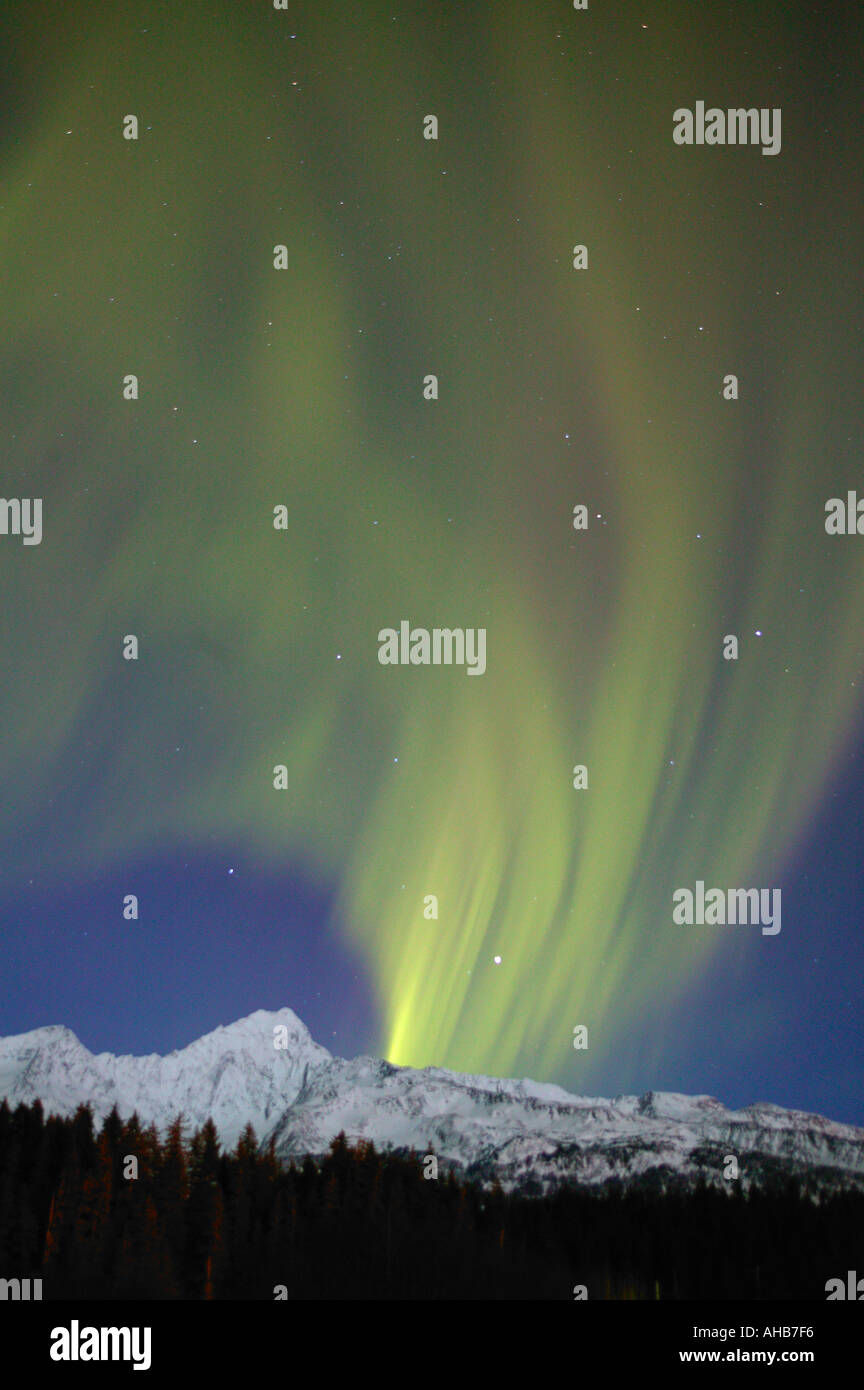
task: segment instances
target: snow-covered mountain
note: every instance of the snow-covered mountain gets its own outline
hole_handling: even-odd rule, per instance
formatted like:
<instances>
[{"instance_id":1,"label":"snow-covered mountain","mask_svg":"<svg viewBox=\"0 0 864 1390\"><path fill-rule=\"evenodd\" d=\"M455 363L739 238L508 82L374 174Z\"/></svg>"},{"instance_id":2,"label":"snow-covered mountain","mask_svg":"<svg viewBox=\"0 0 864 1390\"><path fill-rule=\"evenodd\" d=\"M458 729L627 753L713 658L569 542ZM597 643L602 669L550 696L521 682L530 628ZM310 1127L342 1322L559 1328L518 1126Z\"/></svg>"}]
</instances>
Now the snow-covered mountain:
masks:
<instances>
[{"instance_id":1,"label":"snow-covered mountain","mask_svg":"<svg viewBox=\"0 0 864 1390\"><path fill-rule=\"evenodd\" d=\"M263 1143L274 1137L277 1154L285 1160L324 1153L336 1133L373 1140L376 1146L436 1153L442 1165L487 1182L497 1177L504 1186L544 1191L565 1181L595 1186L614 1178L630 1181L690 1181L702 1176L721 1182L727 1155L736 1157L744 1185L778 1174L801 1176L821 1190L850 1186L864 1191L864 1130L762 1102L732 1112L711 1097L658 1093L609 1099L578 1097L555 1085L460 1074L437 1068L401 1068L372 1058L338 1059L316 1043L290 1008L274 1012L259 1011L164 1057L93 1055L64 1027L47 1027L0 1040L0 1093L13 1105L40 1099L47 1112L70 1115L81 1102L88 1102L99 1120L115 1106L124 1118L136 1110L141 1120L163 1129L181 1110L192 1127L212 1118L224 1145L232 1147L248 1122Z\"/></svg>"},{"instance_id":2,"label":"snow-covered mountain","mask_svg":"<svg viewBox=\"0 0 864 1390\"><path fill-rule=\"evenodd\" d=\"M271 1130L295 1100L308 1070L332 1061L329 1053L313 1041L306 1028L289 1008L273 1013L259 1011L229 1026L221 1027L167 1056L116 1056L109 1053L91 1054L70 1030L61 1026L46 1027L0 1041L0 1097L5 1096L11 1105L40 1099L46 1111L68 1116L85 1101L100 1120L115 1106L124 1118L136 1111L142 1121L164 1129L181 1110L193 1128L212 1117L224 1145L233 1146L246 1124L251 1122L259 1137ZM284 1027L284 1047L274 1047L274 1028Z\"/></svg>"}]
</instances>

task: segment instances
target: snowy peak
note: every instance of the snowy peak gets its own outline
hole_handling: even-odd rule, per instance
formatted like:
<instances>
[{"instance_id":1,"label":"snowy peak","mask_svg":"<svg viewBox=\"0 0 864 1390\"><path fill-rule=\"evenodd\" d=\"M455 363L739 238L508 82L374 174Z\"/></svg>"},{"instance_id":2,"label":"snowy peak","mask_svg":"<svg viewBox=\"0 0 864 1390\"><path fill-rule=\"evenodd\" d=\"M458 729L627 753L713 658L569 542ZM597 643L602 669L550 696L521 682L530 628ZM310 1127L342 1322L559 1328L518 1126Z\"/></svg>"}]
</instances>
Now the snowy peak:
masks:
<instances>
[{"instance_id":1,"label":"snowy peak","mask_svg":"<svg viewBox=\"0 0 864 1390\"><path fill-rule=\"evenodd\" d=\"M99 1121L115 1106L124 1118L136 1111L142 1120L165 1128L181 1110L193 1127L212 1117L224 1144L233 1145L248 1122L260 1136L294 1100L307 1072L332 1060L328 1051L314 1042L305 1026L289 1008L273 1012L261 1011L204 1035L183 1049L164 1056L116 1056L110 1053L91 1054L68 1028L52 1026L0 1040L0 1093L12 1104L31 1103L39 1097L46 1109L66 1116L86 1101Z\"/></svg>"},{"instance_id":2,"label":"snowy peak","mask_svg":"<svg viewBox=\"0 0 864 1390\"><path fill-rule=\"evenodd\" d=\"M223 1056L229 1053L247 1053L263 1059L270 1059L270 1053L281 1053L284 1060L328 1061L332 1055L313 1040L307 1028L292 1010L286 1007L277 1011L260 1010L228 1025L220 1025L179 1051L174 1051L162 1060L166 1062L174 1058L199 1061L214 1056Z\"/></svg>"}]
</instances>

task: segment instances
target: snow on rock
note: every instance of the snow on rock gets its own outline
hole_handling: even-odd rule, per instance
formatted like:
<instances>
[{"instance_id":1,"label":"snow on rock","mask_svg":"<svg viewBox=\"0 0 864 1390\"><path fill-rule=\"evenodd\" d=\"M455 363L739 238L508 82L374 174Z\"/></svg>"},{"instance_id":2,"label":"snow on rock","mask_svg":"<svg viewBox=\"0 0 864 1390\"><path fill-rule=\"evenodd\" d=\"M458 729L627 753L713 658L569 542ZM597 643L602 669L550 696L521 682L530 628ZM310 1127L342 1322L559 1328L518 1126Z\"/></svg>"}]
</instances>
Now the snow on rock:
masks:
<instances>
[{"instance_id":1,"label":"snow on rock","mask_svg":"<svg viewBox=\"0 0 864 1390\"><path fill-rule=\"evenodd\" d=\"M136 1110L142 1122L163 1129L182 1111L191 1128L212 1117L224 1146L232 1147L250 1122L262 1143L272 1138L283 1161L324 1153L340 1130L352 1141L371 1139L378 1148L434 1150L445 1167L511 1188L548 1189L566 1181L594 1185L613 1180L693 1181L702 1176L720 1183L726 1154L737 1156L743 1186L777 1172L803 1176L820 1189L864 1186L864 1130L761 1102L731 1112L713 1097L657 1092L607 1099L575 1096L554 1084L454 1073L438 1067L402 1068L374 1058L339 1059L315 1042L299 1018L289 1008L259 1012L212 1032L167 1057L92 1055L67 1027L51 1026L0 1040L0 1093L13 1105L41 1100L46 1111L68 1116L86 1101L99 1121L115 1106L124 1118ZM283 1028L287 1046L274 1047L275 1029Z\"/></svg>"},{"instance_id":2,"label":"snow on rock","mask_svg":"<svg viewBox=\"0 0 864 1390\"><path fill-rule=\"evenodd\" d=\"M0 1093L12 1104L40 1099L47 1110L69 1116L81 1102L89 1102L99 1120L115 1106L124 1118L136 1111L143 1122L164 1128L182 1111L192 1127L212 1117L224 1145L233 1146L247 1123L251 1123L260 1137L295 1099L308 1069L330 1060L330 1054L312 1040L307 1030L290 1008L272 1012L259 1011L226 1027L220 1027L182 1049L165 1056L115 1056L109 1053L91 1054L67 1028L51 1026L0 1041ZM285 1027L287 1046L283 1049L274 1046L274 1028Z\"/></svg>"}]
</instances>

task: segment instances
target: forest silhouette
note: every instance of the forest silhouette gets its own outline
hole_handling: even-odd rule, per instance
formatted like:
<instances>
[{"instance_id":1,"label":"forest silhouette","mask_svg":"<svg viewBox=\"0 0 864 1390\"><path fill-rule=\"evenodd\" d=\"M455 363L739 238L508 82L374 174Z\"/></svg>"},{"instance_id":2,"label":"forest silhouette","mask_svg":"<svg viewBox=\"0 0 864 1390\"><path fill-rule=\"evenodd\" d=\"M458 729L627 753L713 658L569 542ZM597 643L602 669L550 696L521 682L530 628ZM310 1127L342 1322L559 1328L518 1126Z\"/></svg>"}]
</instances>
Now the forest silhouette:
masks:
<instances>
[{"instance_id":1,"label":"forest silhouette","mask_svg":"<svg viewBox=\"0 0 864 1390\"><path fill-rule=\"evenodd\" d=\"M112 1111L97 1130L90 1107L81 1106L71 1118L45 1117L40 1102L11 1109L5 1099L0 1107L0 1278L42 1278L44 1299L271 1300L275 1299L568 1299L583 1287L589 1299L825 1299L825 1282L859 1263L864 1229L864 1194L849 1191L817 1196L786 1177L745 1193L738 1187L609 1184L599 1191L568 1186L548 1195L505 1194L499 1186L464 1181L440 1167L440 1176L429 1179L425 1154L380 1152L369 1142L352 1145L338 1135L325 1156L284 1166L247 1126L232 1152L223 1151L211 1120L187 1137L179 1115L164 1135Z\"/></svg>"}]
</instances>

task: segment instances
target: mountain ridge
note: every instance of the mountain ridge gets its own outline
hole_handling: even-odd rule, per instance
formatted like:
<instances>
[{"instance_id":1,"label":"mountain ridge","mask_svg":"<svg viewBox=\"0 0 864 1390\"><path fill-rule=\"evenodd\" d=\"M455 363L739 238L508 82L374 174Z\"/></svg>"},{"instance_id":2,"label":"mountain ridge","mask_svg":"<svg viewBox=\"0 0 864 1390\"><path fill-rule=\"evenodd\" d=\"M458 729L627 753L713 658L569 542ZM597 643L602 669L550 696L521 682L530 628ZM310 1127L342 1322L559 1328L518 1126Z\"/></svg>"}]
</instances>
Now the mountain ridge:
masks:
<instances>
[{"instance_id":1,"label":"mountain ridge","mask_svg":"<svg viewBox=\"0 0 864 1390\"><path fill-rule=\"evenodd\" d=\"M136 1111L141 1121L164 1131L180 1111L194 1128L212 1117L224 1146L232 1148L248 1123L263 1145L272 1140L283 1162L322 1154L341 1130L351 1141L370 1140L379 1148L426 1153L431 1142L442 1166L484 1182L500 1181L505 1189L546 1191L566 1183L598 1188L611 1181L691 1184L702 1178L720 1184L730 1156L736 1159L744 1186L790 1176L818 1190L864 1189L864 1129L762 1101L731 1111L714 1097L651 1090L641 1096L589 1097L575 1095L553 1083L452 1072L440 1067L408 1068L370 1057L338 1058L314 1041L300 1018L288 1007L275 1011L262 1010L217 1028L167 1055L92 1054L65 1024L50 1025L0 1039L0 1094L13 1106L40 1100L47 1112L67 1115L88 1102L98 1122L115 1106L124 1119Z\"/></svg>"}]
</instances>

